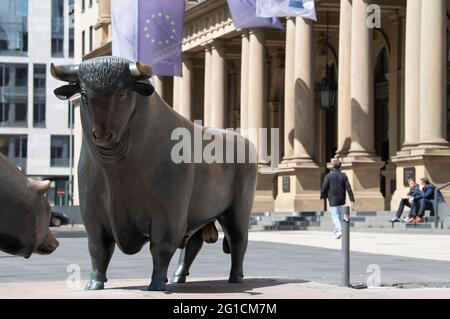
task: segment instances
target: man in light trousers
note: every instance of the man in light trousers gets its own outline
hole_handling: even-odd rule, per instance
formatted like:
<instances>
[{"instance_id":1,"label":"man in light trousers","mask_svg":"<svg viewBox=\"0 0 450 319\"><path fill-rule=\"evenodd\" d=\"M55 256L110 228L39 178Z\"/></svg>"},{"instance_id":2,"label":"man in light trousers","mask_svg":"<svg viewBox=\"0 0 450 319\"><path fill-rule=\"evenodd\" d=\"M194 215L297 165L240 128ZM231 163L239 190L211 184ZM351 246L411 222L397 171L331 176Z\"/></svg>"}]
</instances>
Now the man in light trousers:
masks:
<instances>
[{"instance_id":1,"label":"man in light trousers","mask_svg":"<svg viewBox=\"0 0 450 319\"><path fill-rule=\"evenodd\" d=\"M353 207L355 201L351 186L347 177L346 174L341 172L341 168L342 164L339 160L335 160L332 165L333 165L333 170L326 176L322 186L321 193L321 199L328 199L330 205L332 220L335 227L334 232L336 239L340 239L342 236L342 227L341 223L343 207L345 206L346 198L346 194L347 192Z\"/></svg>"}]
</instances>

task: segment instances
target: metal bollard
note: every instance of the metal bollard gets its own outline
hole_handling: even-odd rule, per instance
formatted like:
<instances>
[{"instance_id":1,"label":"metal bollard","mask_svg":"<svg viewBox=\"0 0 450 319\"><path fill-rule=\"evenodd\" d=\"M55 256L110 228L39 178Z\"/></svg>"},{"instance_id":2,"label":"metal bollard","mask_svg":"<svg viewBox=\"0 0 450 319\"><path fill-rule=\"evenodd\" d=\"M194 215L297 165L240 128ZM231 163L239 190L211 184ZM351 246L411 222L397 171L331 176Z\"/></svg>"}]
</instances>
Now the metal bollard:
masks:
<instances>
[{"instance_id":1,"label":"metal bollard","mask_svg":"<svg viewBox=\"0 0 450 319\"><path fill-rule=\"evenodd\" d=\"M342 215L342 284L346 287L350 287L350 229L350 207L347 206L343 208Z\"/></svg>"}]
</instances>

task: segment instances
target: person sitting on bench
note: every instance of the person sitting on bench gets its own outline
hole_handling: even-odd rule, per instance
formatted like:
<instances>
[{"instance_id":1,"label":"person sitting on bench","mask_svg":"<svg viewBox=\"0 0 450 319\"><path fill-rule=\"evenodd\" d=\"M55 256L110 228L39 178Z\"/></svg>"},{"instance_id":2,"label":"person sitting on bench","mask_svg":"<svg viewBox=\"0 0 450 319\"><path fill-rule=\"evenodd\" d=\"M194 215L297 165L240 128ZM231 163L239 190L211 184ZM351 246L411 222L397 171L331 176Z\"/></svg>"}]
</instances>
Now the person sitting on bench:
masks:
<instances>
[{"instance_id":1,"label":"person sitting on bench","mask_svg":"<svg viewBox=\"0 0 450 319\"><path fill-rule=\"evenodd\" d=\"M430 210L434 211L433 204L435 190L435 186L430 183L428 179L424 178L423 178L421 179L420 180L419 185L421 189L420 195L418 199L418 204L417 215L415 219L414 218L414 223L420 223L425 222L423 218L426 210Z\"/></svg>"},{"instance_id":2,"label":"person sitting on bench","mask_svg":"<svg viewBox=\"0 0 450 319\"><path fill-rule=\"evenodd\" d=\"M402 197L395 217L390 220L392 223L401 221L401 217L403 213L405 206L409 207L410 211L409 216L404 218L402 222L411 222L415 219L416 213L415 211L418 206L418 199L420 196L420 190L419 186L413 178L408 179L409 191L406 196Z\"/></svg>"}]
</instances>

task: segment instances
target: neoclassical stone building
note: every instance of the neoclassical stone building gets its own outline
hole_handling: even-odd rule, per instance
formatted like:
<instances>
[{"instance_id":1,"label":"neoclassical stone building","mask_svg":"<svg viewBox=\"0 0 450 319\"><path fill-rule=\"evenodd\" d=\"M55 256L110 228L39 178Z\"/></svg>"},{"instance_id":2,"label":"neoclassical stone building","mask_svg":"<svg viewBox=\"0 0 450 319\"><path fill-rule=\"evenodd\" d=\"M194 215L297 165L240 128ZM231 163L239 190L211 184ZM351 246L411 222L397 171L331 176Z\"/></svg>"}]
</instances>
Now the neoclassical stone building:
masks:
<instances>
[{"instance_id":1,"label":"neoclassical stone building","mask_svg":"<svg viewBox=\"0 0 450 319\"><path fill-rule=\"evenodd\" d=\"M201 120L208 126L223 128L279 128L281 163L275 166L261 161L257 195L253 211L282 212L324 210L326 206L319 193L321 182L333 158L340 158L353 186L359 210L388 210L396 208L399 198L405 194L407 177L427 177L435 184L450 182L450 151L448 140L450 108L447 103L448 87L447 79L449 54L448 43L450 0L316 0L318 20L315 24L302 18L283 19L285 31L265 28L240 30L233 26L226 0L188 1L185 23L183 77L156 79L156 90L176 111L193 120ZM111 54L109 0L99 0L99 7L95 49L82 58ZM368 8L372 3L381 7L381 26L368 28ZM336 95L336 104L329 98L329 94Z\"/></svg>"}]
</instances>

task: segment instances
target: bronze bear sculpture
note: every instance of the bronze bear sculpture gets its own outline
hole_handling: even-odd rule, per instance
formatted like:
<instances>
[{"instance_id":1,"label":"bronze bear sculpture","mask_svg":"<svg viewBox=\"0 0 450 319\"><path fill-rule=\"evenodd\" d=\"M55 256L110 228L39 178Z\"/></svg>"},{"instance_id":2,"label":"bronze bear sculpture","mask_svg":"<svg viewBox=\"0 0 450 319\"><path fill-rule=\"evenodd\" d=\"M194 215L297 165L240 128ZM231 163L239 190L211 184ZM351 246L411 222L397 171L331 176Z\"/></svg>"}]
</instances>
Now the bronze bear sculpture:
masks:
<instances>
[{"instance_id":1,"label":"bronze bear sculpture","mask_svg":"<svg viewBox=\"0 0 450 319\"><path fill-rule=\"evenodd\" d=\"M28 178L12 163L0 152L0 250L10 254L29 258L33 253L42 254L50 254L58 247L59 243L50 231L50 227L51 210L45 195L50 186L50 181L34 181Z\"/></svg>"}]
</instances>

